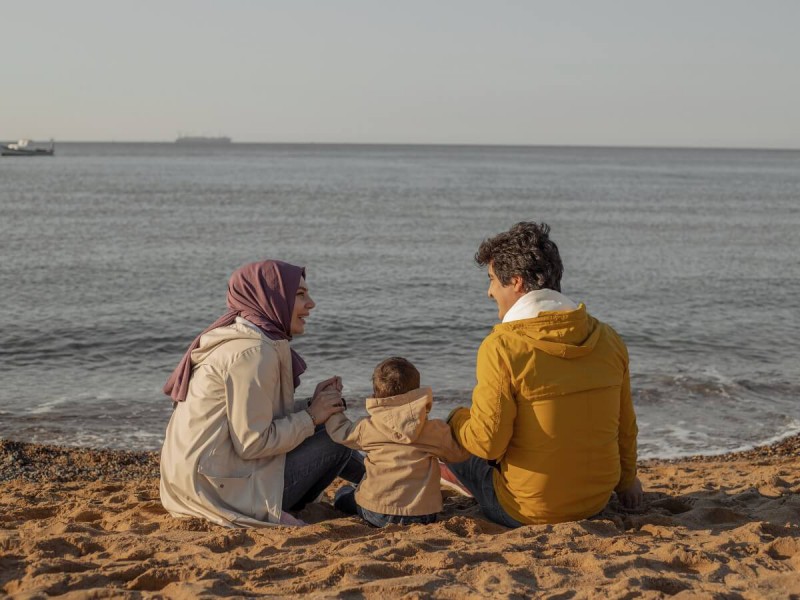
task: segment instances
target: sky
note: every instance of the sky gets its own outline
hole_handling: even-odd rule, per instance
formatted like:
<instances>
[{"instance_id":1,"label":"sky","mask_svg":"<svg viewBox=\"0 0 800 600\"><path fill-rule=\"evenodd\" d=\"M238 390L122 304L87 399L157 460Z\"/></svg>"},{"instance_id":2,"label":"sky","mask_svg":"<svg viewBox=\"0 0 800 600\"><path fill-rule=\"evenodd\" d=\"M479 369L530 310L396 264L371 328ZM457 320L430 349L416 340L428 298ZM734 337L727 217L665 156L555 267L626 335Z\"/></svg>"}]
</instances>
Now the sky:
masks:
<instances>
[{"instance_id":1,"label":"sky","mask_svg":"<svg viewBox=\"0 0 800 600\"><path fill-rule=\"evenodd\" d=\"M549 1L389 0L259 0L193 1L0 0L4 52L0 64L0 140L32 139L70 141L173 141L178 134L228 135L238 142L384 143L800 148L800 2L793 0Z\"/></svg>"}]
</instances>

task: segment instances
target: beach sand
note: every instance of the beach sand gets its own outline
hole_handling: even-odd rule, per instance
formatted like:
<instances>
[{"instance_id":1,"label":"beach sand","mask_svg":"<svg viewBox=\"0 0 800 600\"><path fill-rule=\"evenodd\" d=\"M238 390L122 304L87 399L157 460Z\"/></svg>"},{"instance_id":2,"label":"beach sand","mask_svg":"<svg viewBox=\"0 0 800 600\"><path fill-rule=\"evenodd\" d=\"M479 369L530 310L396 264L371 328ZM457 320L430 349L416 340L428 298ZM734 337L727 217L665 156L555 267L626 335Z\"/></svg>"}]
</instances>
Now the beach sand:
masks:
<instances>
[{"instance_id":1,"label":"beach sand","mask_svg":"<svg viewBox=\"0 0 800 600\"><path fill-rule=\"evenodd\" d=\"M769 447L711 458L642 462L639 473L646 489L644 509L627 513L613 500L600 516L578 522L507 529L483 519L471 499L447 495L443 520L429 526L372 528L352 517L344 517L325 502L310 506L300 516L313 525L301 528L274 527L260 530L227 530L198 519L175 519L159 505L157 454L82 450L0 441L0 592L15 598L40 598L63 595L69 598L167 598L292 596L358 598L664 598L800 598L800 438L792 438Z\"/></svg>"}]
</instances>

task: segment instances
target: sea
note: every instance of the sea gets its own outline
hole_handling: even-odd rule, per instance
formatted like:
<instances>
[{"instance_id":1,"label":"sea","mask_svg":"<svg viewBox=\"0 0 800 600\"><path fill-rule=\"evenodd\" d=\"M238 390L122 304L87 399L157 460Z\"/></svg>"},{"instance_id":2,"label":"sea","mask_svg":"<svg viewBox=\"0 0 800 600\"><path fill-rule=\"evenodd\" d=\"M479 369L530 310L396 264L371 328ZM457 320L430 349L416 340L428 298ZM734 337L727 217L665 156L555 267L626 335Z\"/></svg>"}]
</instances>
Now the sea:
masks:
<instances>
[{"instance_id":1,"label":"sea","mask_svg":"<svg viewBox=\"0 0 800 600\"><path fill-rule=\"evenodd\" d=\"M479 242L521 221L548 222L564 262L563 292L617 330L628 346L641 458L713 454L747 448L800 433L800 151L635 148L233 144L221 146L131 143L59 143L54 158L0 158L0 438L50 444L143 450L159 449L173 405L160 388L194 336L224 312L229 273L244 263L272 257L305 266L311 294L317 303L303 335L291 343L310 365L296 394L307 398L318 380L340 374L352 417L362 416L373 367L388 356L403 356L415 363L435 396L433 416L445 416L453 407L470 403L477 347L497 321L496 305L487 297L487 273L473 262Z\"/></svg>"}]
</instances>

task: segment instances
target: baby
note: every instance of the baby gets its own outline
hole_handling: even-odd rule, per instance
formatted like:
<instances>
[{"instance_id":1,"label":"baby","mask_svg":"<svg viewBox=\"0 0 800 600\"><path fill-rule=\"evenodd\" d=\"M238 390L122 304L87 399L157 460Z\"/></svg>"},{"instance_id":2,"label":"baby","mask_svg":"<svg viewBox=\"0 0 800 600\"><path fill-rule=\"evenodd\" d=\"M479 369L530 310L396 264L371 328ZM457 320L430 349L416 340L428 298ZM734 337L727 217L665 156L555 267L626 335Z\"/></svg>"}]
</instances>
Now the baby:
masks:
<instances>
[{"instance_id":1,"label":"baby","mask_svg":"<svg viewBox=\"0 0 800 600\"><path fill-rule=\"evenodd\" d=\"M353 423L342 413L333 414L326 423L327 432L335 442L364 451L366 474L356 490L351 486L344 486L336 493L334 506L344 512L359 515L377 528L392 524L433 523L442 509L439 458L447 462L462 462L471 456L453 440L449 426L443 421L426 419L432 407L432 392L430 387L420 387L419 371L407 359L394 357L383 361L375 369L372 378L374 397L366 399L367 417Z\"/></svg>"}]
</instances>

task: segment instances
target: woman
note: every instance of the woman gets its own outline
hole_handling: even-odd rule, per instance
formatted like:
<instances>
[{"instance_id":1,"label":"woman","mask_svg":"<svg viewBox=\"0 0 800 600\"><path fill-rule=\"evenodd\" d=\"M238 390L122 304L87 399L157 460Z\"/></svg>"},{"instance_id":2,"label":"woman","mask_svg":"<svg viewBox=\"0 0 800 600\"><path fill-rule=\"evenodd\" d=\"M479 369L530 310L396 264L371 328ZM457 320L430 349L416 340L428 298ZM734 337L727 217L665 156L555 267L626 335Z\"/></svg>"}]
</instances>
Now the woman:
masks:
<instances>
[{"instance_id":1,"label":"woman","mask_svg":"<svg viewBox=\"0 0 800 600\"><path fill-rule=\"evenodd\" d=\"M322 426L332 414L344 411L339 377L333 377L317 385L311 401L294 402L294 392L306 367L304 360L288 345L293 336L304 333L305 320L315 305L307 290L305 269L275 260L248 264L235 271L229 280L227 304L230 310L195 339L163 389L176 403L168 426L161 457L161 500L165 508L175 516L200 516L225 527L258 527L270 524L302 524L285 511L298 510L317 497L347 465L352 451L331 441ZM350 479L360 479L358 465Z\"/></svg>"}]
</instances>

